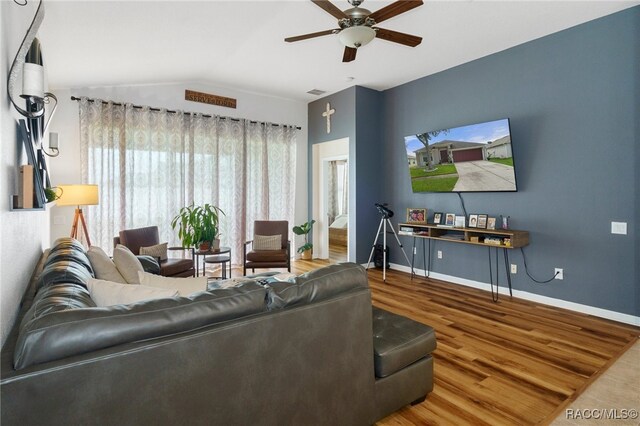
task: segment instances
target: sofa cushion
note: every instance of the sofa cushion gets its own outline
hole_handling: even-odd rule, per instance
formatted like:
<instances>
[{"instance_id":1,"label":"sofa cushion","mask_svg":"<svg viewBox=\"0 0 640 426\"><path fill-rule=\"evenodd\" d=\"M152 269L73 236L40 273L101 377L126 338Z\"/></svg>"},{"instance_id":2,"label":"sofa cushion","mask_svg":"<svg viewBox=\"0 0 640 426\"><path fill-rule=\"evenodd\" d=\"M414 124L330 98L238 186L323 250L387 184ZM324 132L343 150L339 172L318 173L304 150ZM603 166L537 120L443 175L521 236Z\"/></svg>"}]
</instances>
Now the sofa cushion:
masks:
<instances>
[{"instance_id":1,"label":"sofa cushion","mask_svg":"<svg viewBox=\"0 0 640 426\"><path fill-rule=\"evenodd\" d=\"M295 278L292 282L273 282L266 285L269 289L268 300L268 306L269 310L327 299L335 295L356 289L369 288L367 274L363 266L353 263L341 263L308 272Z\"/></svg>"},{"instance_id":2,"label":"sofa cushion","mask_svg":"<svg viewBox=\"0 0 640 426\"><path fill-rule=\"evenodd\" d=\"M20 369L33 365L122 344L160 337L191 330L208 325L266 311L265 302L267 290L258 284L249 282L242 286L200 293L187 298L160 299L128 305L118 305L100 308L72 309L32 318L21 325L14 353L14 368Z\"/></svg>"},{"instance_id":3,"label":"sofa cushion","mask_svg":"<svg viewBox=\"0 0 640 426\"><path fill-rule=\"evenodd\" d=\"M77 250L84 253L84 246L77 240L73 238L69 237L61 237L55 241L50 249L50 253L55 251L59 249L72 249Z\"/></svg>"},{"instance_id":4,"label":"sofa cushion","mask_svg":"<svg viewBox=\"0 0 640 426\"><path fill-rule=\"evenodd\" d=\"M61 312L66 310L97 307L95 303L91 298L89 291L83 286L71 283L65 283L61 284L54 284L43 288L35 295L31 306L22 319L21 324L24 324L29 321L51 313Z\"/></svg>"},{"instance_id":5,"label":"sofa cushion","mask_svg":"<svg viewBox=\"0 0 640 426\"><path fill-rule=\"evenodd\" d=\"M144 271L149 273L156 274L160 274L160 265L157 259L151 256L147 255L137 255L136 257L141 264Z\"/></svg>"},{"instance_id":6,"label":"sofa cushion","mask_svg":"<svg viewBox=\"0 0 640 426\"><path fill-rule=\"evenodd\" d=\"M68 261L73 262L80 266L84 268L93 276L95 275L94 270L90 261L86 254L82 251L78 250L74 248L62 248L58 247L56 250L52 250L49 255L46 261L45 266L49 264L55 263L59 261Z\"/></svg>"},{"instance_id":7,"label":"sofa cushion","mask_svg":"<svg viewBox=\"0 0 640 426\"><path fill-rule=\"evenodd\" d=\"M90 278L87 284L91 297L98 307L106 307L121 304L130 304L143 301L175 297L179 295L177 289L163 289L151 287L143 285L131 285Z\"/></svg>"},{"instance_id":8,"label":"sofa cushion","mask_svg":"<svg viewBox=\"0 0 640 426\"><path fill-rule=\"evenodd\" d=\"M93 246L87 251L87 255L95 272L95 277L98 279L121 283L126 283L126 281L120 273L112 260L100 247Z\"/></svg>"},{"instance_id":9,"label":"sofa cushion","mask_svg":"<svg viewBox=\"0 0 640 426\"><path fill-rule=\"evenodd\" d=\"M257 262L287 262L287 252L284 248L279 250L265 250L251 251L247 253L246 258L248 261Z\"/></svg>"},{"instance_id":10,"label":"sofa cushion","mask_svg":"<svg viewBox=\"0 0 640 426\"><path fill-rule=\"evenodd\" d=\"M73 283L86 287L87 280L92 277L92 276L86 268L80 264L76 262L68 260L59 260L55 262L47 264L44 268L38 279L36 286L37 291L45 287L56 284Z\"/></svg>"},{"instance_id":11,"label":"sofa cushion","mask_svg":"<svg viewBox=\"0 0 640 426\"><path fill-rule=\"evenodd\" d=\"M179 295L185 297L197 292L206 291L208 279L206 276L198 277L188 277L182 278L170 277L166 277L144 272L138 272L139 280L141 285L170 290L177 290Z\"/></svg>"},{"instance_id":12,"label":"sofa cushion","mask_svg":"<svg viewBox=\"0 0 640 426\"><path fill-rule=\"evenodd\" d=\"M425 357L436 349L436 337L433 328L410 319L378 308L373 307L373 312L374 357L375 373L376 377L386 377L404 368Z\"/></svg>"},{"instance_id":13,"label":"sofa cushion","mask_svg":"<svg viewBox=\"0 0 640 426\"><path fill-rule=\"evenodd\" d=\"M141 263L131 251L125 246L121 245L117 245L114 250L113 259L116 266L121 275L122 275L128 284L139 284L138 272L140 271L144 272L144 269Z\"/></svg>"}]
</instances>

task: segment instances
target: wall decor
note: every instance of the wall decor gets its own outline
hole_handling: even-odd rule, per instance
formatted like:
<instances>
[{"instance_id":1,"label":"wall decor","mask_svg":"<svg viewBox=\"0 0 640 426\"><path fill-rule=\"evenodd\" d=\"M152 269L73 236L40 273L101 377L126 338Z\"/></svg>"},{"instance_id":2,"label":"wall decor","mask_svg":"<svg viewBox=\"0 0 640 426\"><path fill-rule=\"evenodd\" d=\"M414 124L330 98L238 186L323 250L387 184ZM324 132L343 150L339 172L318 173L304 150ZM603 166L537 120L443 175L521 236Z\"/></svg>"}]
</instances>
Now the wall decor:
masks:
<instances>
[{"instance_id":1,"label":"wall decor","mask_svg":"<svg viewBox=\"0 0 640 426\"><path fill-rule=\"evenodd\" d=\"M29 194L24 193L25 188L22 186L22 193L12 199L11 208L13 210L24 209L28 208L35 209L43 209L46 202L44 181L43 178L43 173L46 173L46 164L40 153L37 155L24 119L20 119L18 123L18 129L17 133L20 143L24 146L28 163L31 167L22 169L24 173L32 173L32 184L30 185L31 191L30 197L34 200L32 204L28 203ZM25 175L22 180L26 179Z\"/></svg>"},{"instance_id":2,"label":"wall decor","mask_svg":"<svg viewBox=\"0 0 640 426\"><path fill-rule=\"evenodd\" d=\"M496 229L496 218L494 217L489 217L487 221L487 228L485 229L494 230Z\"/></svg>"},{"instance_id":3,"label":"wall decor","mask_svg":"<svg viewBox=\"0 0 640 426\"><path fill-rule=\"evenodd\" d=\"M327 123L327 133L328 135L331 131L331 115L335 114L335 109L331 108L330 103L326 103L326 110L322 114L323 117L326 117Z\"/></svg>"},{"instance_id":4,"label":"wall decor","mask_svg":"<svg viewBox=\"0 0 640 426\"><path fill-rule=\"evenodd\" d=\"M231 98L200 92L189 90L185 90L185 100L190 101L208 104L230 108L236 109L237 105L237 99Z\"/></svg>"},{"instance_id":5,"label":"wall decor","mask_svg":"<svg viewBox=\"0 0 640 426\"><path fill-rule=\"evenodd\" d=\"M20 166L19 184L17 200L14 203L14 207L24 209L29 209L33 208L33 166L28 164Z\"/></svg>"},{"instance_id":6,"label":"wall decor","mask_svg":"<svg viewBox=\"0 0 640 426\"><path fill-rule=\"evenodd\" d=\"M448 226L454 226L455 222L455 217L457 216L453 213L447 213L445 217L445 225Z\"/></svg>"},{"instance_id":7,"label":"wall decor","mask_svg":"<svg viewBox=\"0 0 640 426\"><path fill-rule=\"evenodd\" d=\"M510 216L504 216L500 215L501 221L501 228L505 230L508 230L509 228L509 222Z\"/></svg>"},{"instance_id":8,"label":"wall decor","mask_svg":"<svg viewBox=\"0 0 640 426\"><path fill-rule=\"evenodd\" d=\"M469 216L469 228L475 228L477 227L478 219L478 214L472 214L470 215Z\"/></svg>"},{"instance_id":9,"label":"wall decor","mask_svg":"<svg viewBox=\"0 0 640 426\"><path fill-rule=\"evenodd\" d=\"M465 221L466 217L463 215L456 215L455 220L455 227L460 228L464 228L465 226Z\"/></svg>"},{"instance_id":10,"label":"wall decor","mask_svg":"<svg viewBox=\"0 0 640 426\"><path fill-rule=\"evenodd\" d=\"M434 212L433 224L437 225L442 223L443 212L437 212L435 214Z\"/></svg>"},{"instance_id":11,"label":"wall decor","mask_svg":"<svg viewBox=\"0 0 640 426\"><path fill-rule=\"evenodd\" d=\"M485 214L479 214L478 217L477 228L484 229L486 229L488 216Z\"/></svg>"},{"instance_id":12,"label":"wall decor","mask_svg":"<svg viewBox=\"0 0 640 426\"><path fill-rule=\"evenodd\" d=\"M407 219L406 219L408 223L426 223L427 213L427 208L408 208L407 211Z\"/></svg>"},{"instance_id":13,"label":"wall decor","mask_svg":"<svg viewBox=\"0 0 640 426\"><path fill-rule=\"evenodd\" d=\"M17 112L26 119L19 120L17 132L19 145L24 145L29 165L33 165L33 183L34 209L42 209L45 204L45 198L44 189L51 185L44 155L53 156L57 155L57 137L54 137L55 150L51 145L52 153L48 152L44 149L42 141L58 104L56 96L49 92L45 92L44 69L41 45L35 36L44 18L44 1L40 1L30 25L17 52L10 66L7 84L7 94L10 101ZM24 208L28 194L23 194L12 199L11 210ZM24 99L25 104L24 108L18 105L14 96L19 75L22 75L22 86L19 97ZM49 114L45 121L47 110Z\"/></svg>"}]
</instances>

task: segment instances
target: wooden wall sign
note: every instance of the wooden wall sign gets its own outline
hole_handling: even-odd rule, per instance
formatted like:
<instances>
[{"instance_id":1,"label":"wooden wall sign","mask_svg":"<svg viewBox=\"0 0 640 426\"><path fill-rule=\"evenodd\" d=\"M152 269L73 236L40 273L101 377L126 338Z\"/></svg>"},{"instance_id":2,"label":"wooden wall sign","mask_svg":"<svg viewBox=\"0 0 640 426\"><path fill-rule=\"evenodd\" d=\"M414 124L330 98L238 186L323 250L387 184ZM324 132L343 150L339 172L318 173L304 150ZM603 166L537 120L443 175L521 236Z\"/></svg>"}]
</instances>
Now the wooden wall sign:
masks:
<instances>
[{"instance_id":1,"label":"wooden wall sign","mask_svg":"<svg viewBox=\"0 0 640 426\"><path fill-rule=\"evenodd\" d=\"M236 108L237 101L236 99L220 96L205 93L189 90L185 90L185 100L203 103L231 108Z\"/></svg>"}]
</instances>

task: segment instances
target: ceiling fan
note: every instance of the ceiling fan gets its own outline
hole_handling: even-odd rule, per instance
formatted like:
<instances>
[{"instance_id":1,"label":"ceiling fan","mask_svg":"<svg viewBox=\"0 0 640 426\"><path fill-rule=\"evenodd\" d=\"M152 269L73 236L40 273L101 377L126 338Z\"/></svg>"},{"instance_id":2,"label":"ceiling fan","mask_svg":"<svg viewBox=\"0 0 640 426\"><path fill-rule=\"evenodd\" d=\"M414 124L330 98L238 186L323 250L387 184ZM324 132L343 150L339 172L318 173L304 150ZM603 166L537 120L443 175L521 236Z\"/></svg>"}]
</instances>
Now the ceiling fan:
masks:
<instances>
[{"instance_id":1,"label":"ceiling fan","mask_svg":"<svg viewBox=\"0 0 640 426\"><path fill-rule=\"evenodd\" d=\"M345 45L345 50L343 56L343 62L351 62L355 59L358 48L367 44L376 37L389 41L413 47L418 45L423 41L421 37L376 27L374 26L388 19L424 4L422 0L399 0L373 13L359 5L365 0L347 0L353 7L343 12L328 0L310 0L337 19L339 28L297 36L285 38L285 42L294 42L321 36L333 34L338 34L341 43Z\"/></svg>"}]
</instances>

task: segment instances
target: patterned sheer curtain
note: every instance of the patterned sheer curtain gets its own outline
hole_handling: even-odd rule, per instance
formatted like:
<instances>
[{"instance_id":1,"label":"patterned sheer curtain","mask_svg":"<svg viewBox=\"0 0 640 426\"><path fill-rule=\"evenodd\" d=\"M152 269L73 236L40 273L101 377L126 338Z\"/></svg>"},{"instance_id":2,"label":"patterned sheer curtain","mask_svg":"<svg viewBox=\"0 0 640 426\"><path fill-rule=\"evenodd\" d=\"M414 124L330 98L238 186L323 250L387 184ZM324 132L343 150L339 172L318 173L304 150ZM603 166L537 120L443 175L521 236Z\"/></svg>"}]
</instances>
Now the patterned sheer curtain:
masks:
<instances>
[{"instance_id":1,"label":"patterned sheer curtain","mask_svg":"<svg viewBox=\"0 0 640 426\"><path fill-rule=\"evenodd\" d=\"M124 106L83 98L80 102L80 133L83 182L99 184L100 204L89 209L89 229L95 243L111 253L113 238L120 230L154 225L158 226L161 240L173 245L181 245L169 223L181 207L193 203L218 205L225 213L220 222L221 244L232 247L235 262L239 261L243 242L252 237L254 219L288 220L292 227L294 215L296 128L192 114L170 113L165 110L155 111L147 107L137 108L130 104Z\"/></svg>"}]
</instances>

